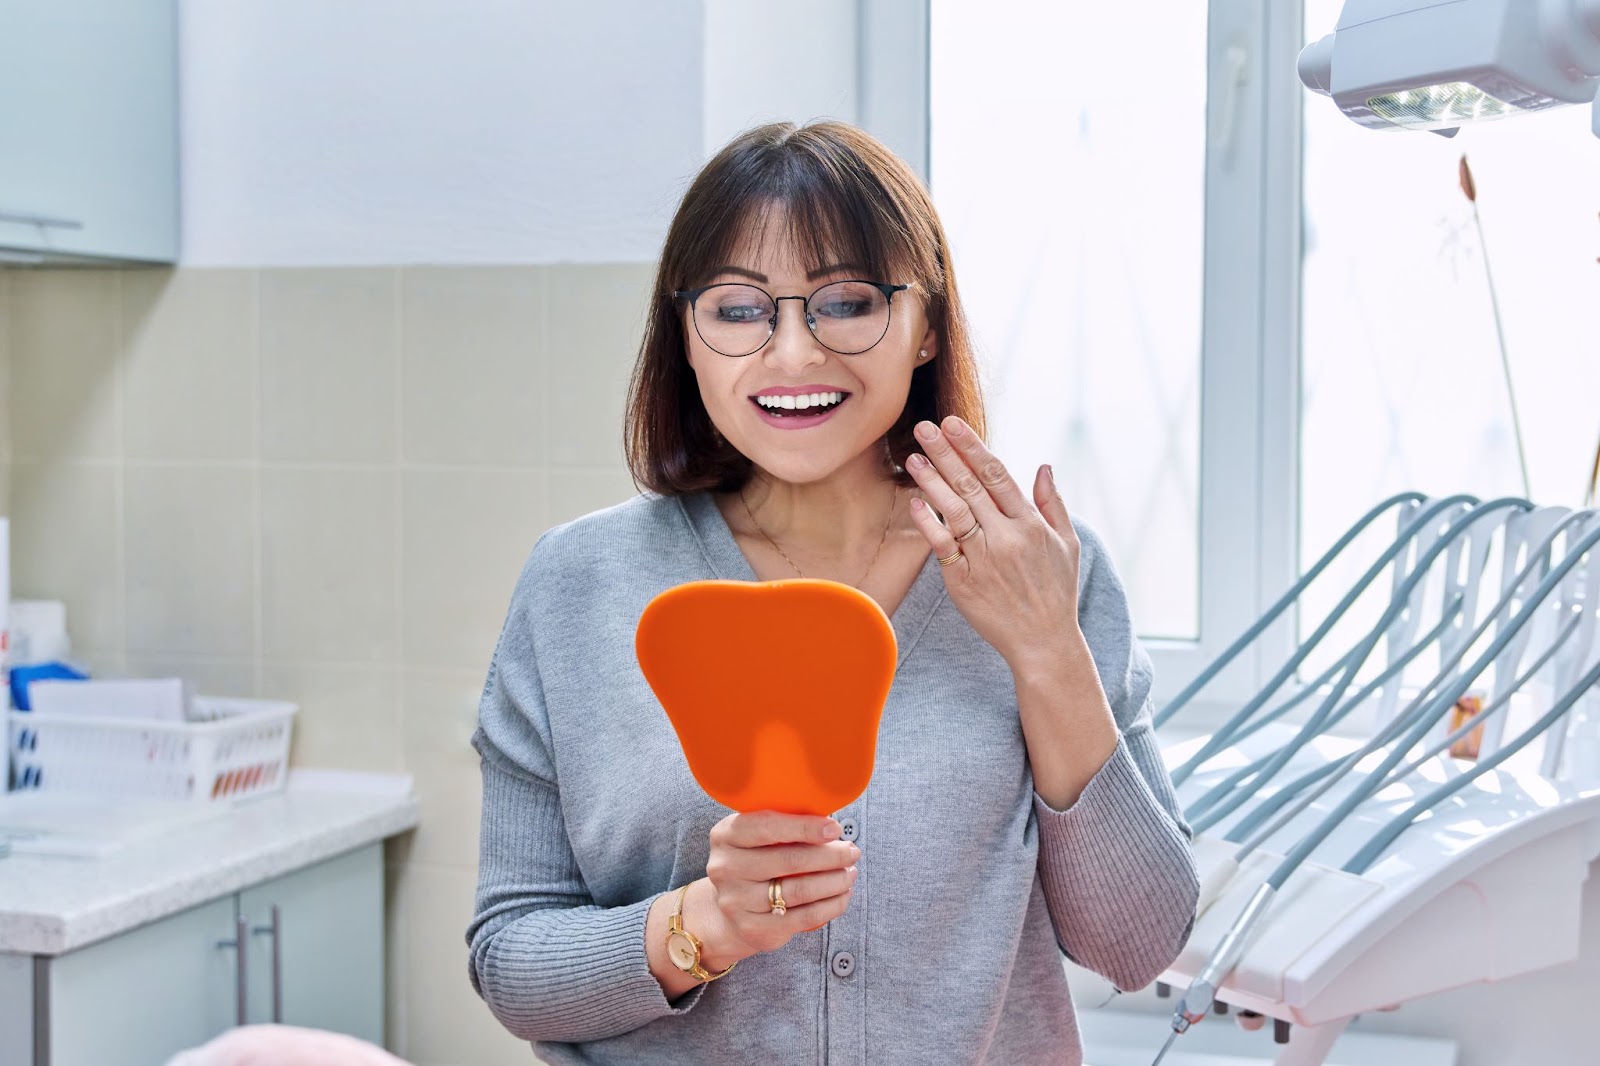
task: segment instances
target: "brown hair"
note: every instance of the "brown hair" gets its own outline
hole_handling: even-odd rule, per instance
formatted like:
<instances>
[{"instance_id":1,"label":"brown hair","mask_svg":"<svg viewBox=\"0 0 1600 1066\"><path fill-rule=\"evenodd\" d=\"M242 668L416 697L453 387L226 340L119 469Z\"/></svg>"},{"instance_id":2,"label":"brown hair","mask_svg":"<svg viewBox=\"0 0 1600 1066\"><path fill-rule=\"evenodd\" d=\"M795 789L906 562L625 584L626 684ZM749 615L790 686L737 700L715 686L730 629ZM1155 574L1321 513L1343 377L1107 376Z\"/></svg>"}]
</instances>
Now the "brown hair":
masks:
<instances>
[{"instance_id":1,"label":"brown hair","mask_svg":"<svg viewBox=\"0 0 1600 1066\"><path fill-rule=\"evenodd\" d=\"M897 469L919 447L912 433L916 423L955 414L986 437L981 389L970 338L950 266L946 236L925 188L908 166L879 141L855 127L837 122L819 122L798 127L785 121L751 129L728 144L695 177L671 222L657 272L642 341L630 382L624 436L628 461L635 483L662 495L739 490L751 476L753 464L714 430L686 356L683 305L672 293L706 283L774 206L785 211L787 235L800 255L815 265L840 261L860 264L875 278L914 285L903 297L921 294L929 323L941 341L935 359L914 369L904 411L887 435L889 454ZM915 482L899 468L893 477L904 486Z\"/></svg>"}]
</instances>

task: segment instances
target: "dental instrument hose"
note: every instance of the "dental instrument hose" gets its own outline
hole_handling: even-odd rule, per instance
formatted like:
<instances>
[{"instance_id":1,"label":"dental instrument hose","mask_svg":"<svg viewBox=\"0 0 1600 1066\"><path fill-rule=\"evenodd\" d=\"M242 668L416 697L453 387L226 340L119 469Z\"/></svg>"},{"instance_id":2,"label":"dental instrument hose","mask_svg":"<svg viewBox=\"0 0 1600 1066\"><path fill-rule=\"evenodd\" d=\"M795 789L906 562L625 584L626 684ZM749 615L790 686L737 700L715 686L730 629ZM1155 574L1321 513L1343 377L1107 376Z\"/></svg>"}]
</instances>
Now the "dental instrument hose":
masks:
<instances>
[{"instance_id":1,"label":"dental instrument hose","mask_svg":"<svg viewBox=\"0 0 1600 1066\"><path fill-rule=\"evenodd\" d=\"M1436 502L1409 524L1401 536L1375 561L1317 629L1273 677L1262 690L1229 719L1194 755L1172 771L1173 785L1179 786L1202 764L1229 743L1234 735L1298 669L1301 664L1351 607L1370 584L1409 543L1412 538L1440 513L1464 503L1478 504L1476 497L1457 495ZM1470 524L1473 517L1511 503L1532 507L1526 500L1503 499L1475 507L1462 519L1451 525L1446 535L1416 567L1423 572L1465 521ZM1349 685L1356 671L1352 665L1313 720L1319 720ZM1379 630L1358 648L1363 659L1381 635ZM1381 625L1385 627L1397 611L1393 607ZM1414 586L1414 574L1405 587L1406 595Z\"/></svg>"},{"instance_id":2,"label":"dental instrument hose","mask_svg":"<svg viewBox=\"0 0 1600 1066\"><path fill-rule=\"evenodd\" d=\"M1378 504L1352 526L1331 549L1245 632L1153 717L1153 726L1159 727L1172 718L1181 709L1296 600L1300 592L1325 570L1345 547L1382 514L1398 504L1425 502L1427 498L1424 494L1412 491L1398 494Z\"/></svg>"},{"instance_id":3,"label":"dental instrument hose","mask_svg":"<svg viewBox=\"0 0 1600 1066\"><path fill-rule=\"evenodd\" d=\"M1240 863L1265 839L1335 785L1360 760L1390 741L1412 718L1420 704L1437 687L1517 596L1517 592L1537 568L1548 565L1547 554L1568 527L1586 520L1586 512L1574 512L1549 531L1539 545L1528 553L1526 562L1507 585L1501 597L1436 674L1409 705L1365 745L1339 762L1328 763L1286 785L1231 828L1225 839L1232 841L1246 840L1246 846L1233 860ZM1569 624L1530 669L1513 682L1502 697L1467 724L1411 764L1391 775L1385 786L1407 776L1426 761L1493 717L1512 695L1552 657L1577 628L1578 619ZM1249 835L1299 792L1321 779L1323 784L1293 805L1292 809L1253 836ZM1453 617L1460 602L1459 595L1445 615L1441 627ZM1506 628L1512 635L1521 630L1520 626Z\"/></svg>"},{"instance_id":4,"label":"dental instrument hose","mask_svg":"<svg viewBox=\"0 0 1600 1066\"><path fill-rule=\"evenodd\" d=\"M1349 716L1370 694L1416 659L1451 622L1459 609L1461 597L1458 597L1433 630L1381 674L1365 685L1323 723L1324 731L1332 728ZM1199 833L1214 824L1204 816L1248 779L1255 779L1277 753L1273 751L1263 755L1230 774L1196 799L1184 809L1184 816ZM1431 692L1436 681L1425 687L1399 715L1384 727L1384 742L1401 728L1412 712ZM1291 795L1332 771L1337 764L1327 764L1286 786L1273 799L1287 791ZM1234 740L1242 740L1293 704L1287 704L1264 717L1263 721L1240 731ZM1360 650L1359 646L1337 663L1334 669L1344 668ZM1333 672L1329 670L1316 684Z\"/></svg>"},{"instance_id":5,"label":"dental instrument hose","mask_svg":"<svg viewBox=\"0 0 1600 1066\"><path fill-rule=\"evenodd\" d=\"M1546 598L1588 551L1600 543L1600 527L1575 544L1528 598L1506 628L1469 669L1429 706L1434 714L1422 714L1363 784L1357 787L1286 856L1253 895L1176 1007L1172 1024L1175 1036L1184 1032L1210 1009L1219 985L1236 966L1249 939L1269 909L1272 898L1290 876L1352 812L1384 786L1387 776L1422 738L1441 714L1448 709L1542 606ZM1558 719L1585 688L1582 684L1511 747L1502 751L1492 767ZM1420 814L1456 790L1437 790L1427 798L1427 809L1420 800L1401 817L1385 827L1384 847ZM1372 861L1374 840L1357 857ZM1600 679L1600 665L1589 673Z\"/></svg>"},{"instance_id":6,"label":"dental instrument hose","mask_svg":"<svg viewBox=\"0 0 1600 1066\"><path fill-rule=\"evenodd\" d=\"M1459 532L1472 526L1494 512L1508 507L1531 508L1532 504L1520 498L1508 497L1481 504L1451 524L1444 535L1419 559L1413 571L1405 580L1382 618L1360 645L1362 662L1401 611L1413 589L1426 578L1434 560L1448 548L1449 543ZM1358 669L1358 662L1352 662L1341 682L1293 738L1274 756L1254 782L1258 788L1277 775L1308 741L1320 734ZM1248 799L1249 794L1241 791L1212 808L1201 821L1207 828L1234 811ZM1184 765L1192 767L1200 760L1198 755ZM1213 752L1218 749L1209 743L1200 750L1211 748ZM1318 632L1329 629L1328 622ZM1197 822L1197 832L1203 827Z\"/></svg>"},{"instance_id":7,"label":"dental instrument hose","mask_svg":"<svg viewBox=\"0 0 1600 1066\"><path fill-rule=\"evenodd\" d=\"M1509 703L1511 696L1549 661L1577 628L1581 620L1575 618L1531 667L1518 678L1504 695L1412 762L1393 771L1382 783L1380 790L1401 781L1437 755L1478 728ZM1231 861L1239 865L1262 844L1323 795L1340 780L1345 772L1368 753L1363 750L1352 753L1339 763L1330 763L1325 769L1334 768L1333 776L1245 840ZM1244 823L1235 826L1226 839L1232 840Z\"/></svg>"}]
</instances>

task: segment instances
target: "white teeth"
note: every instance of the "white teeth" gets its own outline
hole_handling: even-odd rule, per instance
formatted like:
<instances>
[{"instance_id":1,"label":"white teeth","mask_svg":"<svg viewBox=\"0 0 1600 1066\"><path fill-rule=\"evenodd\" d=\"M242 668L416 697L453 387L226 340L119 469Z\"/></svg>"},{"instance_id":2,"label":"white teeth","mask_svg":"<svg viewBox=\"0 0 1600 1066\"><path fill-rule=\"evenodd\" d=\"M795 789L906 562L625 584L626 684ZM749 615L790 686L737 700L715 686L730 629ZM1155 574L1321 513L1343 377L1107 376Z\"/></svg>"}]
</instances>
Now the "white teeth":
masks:
<instances>
[{"instance_id":1,"label":"white teeth","mask_svg":"<svg viewBox=\"0 0 1600 1066\"><path fill-rule=\"evenodd\" d=\"M771 409L779 408L804 410L814 406L833 405L842 402L844 395L841 391L797 396L790 395L780 396L760 396L755 398L761 406Z\"/></svg>"}]
</instances>

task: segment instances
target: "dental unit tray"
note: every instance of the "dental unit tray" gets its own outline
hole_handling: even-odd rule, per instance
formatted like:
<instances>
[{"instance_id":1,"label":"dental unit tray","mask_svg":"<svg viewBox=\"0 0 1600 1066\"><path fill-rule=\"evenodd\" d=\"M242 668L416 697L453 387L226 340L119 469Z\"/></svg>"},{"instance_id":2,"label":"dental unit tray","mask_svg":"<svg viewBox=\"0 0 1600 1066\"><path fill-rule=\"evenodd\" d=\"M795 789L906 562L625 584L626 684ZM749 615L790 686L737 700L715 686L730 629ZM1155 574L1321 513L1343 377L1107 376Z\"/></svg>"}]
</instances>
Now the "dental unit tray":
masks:
<instances>
[{"instance_id":1,"label":"dental unit tray","mask_svg":"<svg viewBox=\"0 0 1600 1066\"><path fill-rule=\"evenodd\" d=\"M1583 891L1590 865L1600 854L1600 789L1550 781L1533 772L1492 771L1403 835L1381 859L1360 876L1338 868L1411 799L1410 794L1371 804L1340 826L1311 860L1291 875L1273 901L1271 913L1220 990L1219 1000L1301 1026L1277 1060L1279 1066L1319 1065L1350 1018L1470 983L1501 980L1574 960L1578 951ZM1268 845L1246 859L1229 885L1199 916L1187 949L1159 980L1182 987L1198 974L1210 952L1284 853ZM1212 885L1238 846L1220 840L1233 819L1193 843L1202 885ZM1288 824L1278 836L1293 841L1350 790L1339 786ZM1240 744L1238 756L1254 758L1289 740L1292 729L1273 725ZM1331 737L1291 763L1291 770L1307 769L1345 752ZM1457 771L1451 759L1437 759L1417 775L1433 782ZM1169 761L1196 742L1167 748ZM1221 776L1219 772L1196 777L1199 785Z\"/></svg>"},{"instance_id":2,"label":"dental unit tray","mask_svg":"<svg viewBox=\"0 0 1600 1066\"><path fill-rule=\"evenodd\" d=\"M1600 512L1537 507L1523 499L1430 498L1408 492L1385 501L1356 523L1285 596L1157 715L1158 736L1185 815L1196 831L1193 847L1202 885L1197 921L1186 949L1160 980L1187 989L1162 1054L1217 1001L1294 1024L1278 1066L1319 1065L1352 1017L1467 984L1507 979L1578 958L1585 880L1600 851L1600 642L1595 639L1600 590ZM1254 642L1365 529L1392 512L1398 523L1394 542L1260 693L1210 735L1181 737L1170 724L1204 685ZM1334 666L1284 702L1277 694L1365 589L1386 590L1391 600L1381 620L1348 650L1334 649ZM1487 699L1464 723L1451 716L1469 688ZM1368 737L1331 732L1346 719L1370 725ZM1470 733L1478 746L1472 759L1451 756ZM1434 670L1418 669L1426 652L1437 652ZM1361 667L1378 675L1356 687ZM1304 704L1293 725L1285 712Z\"/></svg>"}]
</instances>

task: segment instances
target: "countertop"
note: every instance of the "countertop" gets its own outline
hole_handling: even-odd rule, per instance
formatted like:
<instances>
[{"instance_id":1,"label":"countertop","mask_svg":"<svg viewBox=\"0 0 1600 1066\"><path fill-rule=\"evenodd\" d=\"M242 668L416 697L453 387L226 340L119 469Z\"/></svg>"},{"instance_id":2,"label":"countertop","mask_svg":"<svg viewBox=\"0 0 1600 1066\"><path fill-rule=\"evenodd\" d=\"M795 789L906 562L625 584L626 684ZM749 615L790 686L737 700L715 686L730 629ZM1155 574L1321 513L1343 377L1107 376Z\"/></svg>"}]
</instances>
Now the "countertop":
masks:
<instances>
[{"instance_id":1,"label":"countertop","mask_svg":"<svg viewBox=\"0 0 1600 1066\"><path fill-rule=\"evenodd\" d=\"M411 829L417 824L417 805L407 777L295 771L280 794L241 802L210 817L163 829L102 857L90 859L15 853L0 859L0 954L59 955L210 900Z\"/></svg>"}]
</instances>

